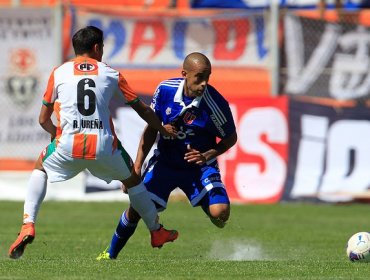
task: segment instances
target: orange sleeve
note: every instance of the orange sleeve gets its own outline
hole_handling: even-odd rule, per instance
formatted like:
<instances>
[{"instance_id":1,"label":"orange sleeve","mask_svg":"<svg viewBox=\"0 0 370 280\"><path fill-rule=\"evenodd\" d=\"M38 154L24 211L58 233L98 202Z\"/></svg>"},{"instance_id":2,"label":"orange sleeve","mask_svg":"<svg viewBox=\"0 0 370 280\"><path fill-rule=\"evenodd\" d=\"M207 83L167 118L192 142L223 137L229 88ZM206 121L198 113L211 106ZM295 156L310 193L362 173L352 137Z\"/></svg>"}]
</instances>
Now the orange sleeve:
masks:
<instances>
[{"instance_id":1,"label":"orange sleeve","mask_svg":"<svg viewBox=\"0 0 370 280\"><path fill-rule=\"evenodd\" d=\"M54 101L55 95L53 94L54 92L54 74L55 68L50 75L47 86L46 90L43 97L43 104L47 106L54 103L55 99Z\"/></svg>"},{"instance_id":2,"label":"orange sleeve","mask_svg":"<svg viewBox=\"0 0 370 280\"><path fill-rule=\"evenodd\" d=\"M127 104L132 104L138 101L138 97L132 89L128 84L126 80L120 72L119 74L119 78L118 85L121 91L122 92Z\"/></svg>"}]
</instances>

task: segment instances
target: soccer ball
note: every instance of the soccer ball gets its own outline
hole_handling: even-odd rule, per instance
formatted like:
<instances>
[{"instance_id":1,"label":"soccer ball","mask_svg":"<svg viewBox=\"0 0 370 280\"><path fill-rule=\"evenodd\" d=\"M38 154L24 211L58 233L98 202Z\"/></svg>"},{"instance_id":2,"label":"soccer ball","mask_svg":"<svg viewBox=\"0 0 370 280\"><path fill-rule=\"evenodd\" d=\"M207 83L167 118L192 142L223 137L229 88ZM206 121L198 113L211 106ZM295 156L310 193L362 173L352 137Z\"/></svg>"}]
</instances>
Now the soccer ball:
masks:
<instances>
[{"instance_id":1,"label":"soccer ball","mask_svg":"<svg viewBox=\"0 0 370 280\"><path fill-rule=\"evenodd\" d=\"M361 261L370 262L370 233L368 232L358 232L351 236L348 241L347 246L347 250L346 248L348 259L354 262L355 261Z\"/></svg>"}]
</instances>

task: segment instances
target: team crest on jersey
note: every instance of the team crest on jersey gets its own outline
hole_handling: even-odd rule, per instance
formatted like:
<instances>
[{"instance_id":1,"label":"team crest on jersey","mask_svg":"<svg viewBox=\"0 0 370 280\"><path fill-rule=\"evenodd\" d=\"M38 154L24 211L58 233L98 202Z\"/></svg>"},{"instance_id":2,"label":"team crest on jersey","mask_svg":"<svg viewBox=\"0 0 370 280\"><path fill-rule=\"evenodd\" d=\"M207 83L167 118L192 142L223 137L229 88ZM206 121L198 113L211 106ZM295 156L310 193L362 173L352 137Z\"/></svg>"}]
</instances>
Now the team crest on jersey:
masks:
<instances>
[{"instance_id":1,"label":"team crest on jersey","mask_svg":"<svg viewBox=\"0 0 370 280\"><path fill-rule=\"evenodd\" d=\"M196 119L196 115L190 112L186 112L183 118L184 123L188 124L192 124L195 119Z\"/></svg>"},{"instance_id":2,"label":"team crest on jersey","mask_svg":"<svg viewBox=\"0 0 370 280\"><path fill-rule=\"evenodd\" d=\"M165 110L166 115L170 115L171 113L171 108L169 107L167 107L166 112Z\"/></svg>"},{"instance_id":3,"label":"team crest on jersey","mask_svg":"<svg viewBox=\"0 0 370 280\"><path fill-rule=\"evenodd\" d=\"M84 61L86 62L76 63L74 66L75 70L75 74L94 74L97 72L98 66L98 65L94 63L88 62Z\"/></svg>"}]
</instances>

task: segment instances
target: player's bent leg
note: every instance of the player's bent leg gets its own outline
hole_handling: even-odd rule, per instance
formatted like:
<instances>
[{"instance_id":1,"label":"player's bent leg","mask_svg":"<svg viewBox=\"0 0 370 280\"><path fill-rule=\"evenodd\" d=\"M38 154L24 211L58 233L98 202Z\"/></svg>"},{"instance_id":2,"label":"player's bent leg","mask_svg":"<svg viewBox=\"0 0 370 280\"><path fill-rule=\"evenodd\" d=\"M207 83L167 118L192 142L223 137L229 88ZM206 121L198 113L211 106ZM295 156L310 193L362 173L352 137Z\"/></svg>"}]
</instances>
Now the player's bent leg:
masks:
<instances>
[{"instance_id":1,"label":"player's bent leg","mask_svg":"<svg viewBox=\"0 0 370 280\"><path fill-rule=\"evenodd\" d=\"M159 229L160 225L157 221L157 210L149 195L149 194L141 180L138 180L136 176L131 175L130 177L122 181L123 185L127 188L127 191L129 196L130 202L134 209L139 213L150 232L151 231Z\"/></svg>"},{"instance_id":2,"label":"player's bent leg","mask_svg":"<svg viewBox=\"0 0 370 280\"><path fill-rule=\"evenodd\" d=\"M228 204L212 204L214 205L210 205L208 211L208 215L212 223L218 227L221 228L225 227L227 221L228 221L230 214L230 205Z\"/></svg>"},{"instance_id":3,"label":"player's bent leg","mask_svg":"<svg viewBox=\"0 0 370 280\"><path fill-rule=\"evenodd\" d=\"M167 242L171 242L177 239L179 233L175 230L168 230L163 227L159 222L158 214L155 203L153 202L147 189L140 177L133 169L130 177L122 181L123 185L127 188L127 190L132 208L138 213L143 220L150 232L151 236L151 243L152 247L160 248ZM128 215L132 215L129 213L135 213L129 211ZM135 218L134 216L129 218Z\"/></svg>"},{"instance_id":4,"label":"player's bent leg","mask_svg":"<svg viewBox=\"0 0 370 280\"><path fill-rule=\"evenodd\" d=\"M138 212L130 205L130 206L126 211L126 216L129 222L134 223L138 223L141 218Z\"/></svg>"},{"instance_id":5,"label":"player's bent leg","mask_svg":"<svg viewBox=\"0 0 370 280\"><path fill-rule=\"evenodd\" d=\"M97 260L116 259L121 250L123 249L127 242L134 233L137 227L138 221L139 223L140 218L139 214L130 206L127 210L122 213L115 231L112 237L110 245L97 257Z\"/></svg>"},{"instance_id":6,"label":"player's bent leg","mask_svg":"<svg viewBox=\"0 0 370 280\"><path fill-rule=\"evenodd\" d=\"M200 204L203 210L207 215L210 219L213 224L220 228L224 228L228 220L230 215L230 202L225 188L217 187L209 190L205 196L201 200Z\"/></svg>"},{"instance_id":7,"label":"player's bent leg","mask_svg":"<svg viewBox=\"0 0 370 280\"><path fill-rule=\"evenodd\" d=\"M36 220L39 209L42 203L46 193L47 183L47 176L43 168L41 155L35 164L35 168L32 172L28 182L26 195L24 205L23 224L17 238L11 245L8 252L9 257L13 259L19 259L23 254L25 249L28 244L32 243L35 237L35 228L34 224Z\"/></svg>"},{"instance_id":8,"label":"player's bent leg","mask_svg":"<svg viewBox=\"0 0 370 280\"><path fill-rule=\"evenodd\" d=\"M140 216L131 205L121 216L115 232L112 237L111 244L95 259L99 260L105 260L116 259L121 250L123 249L127 242L134 233L136 229L137 225L141 218ZM151 243L153 247L162 247L164 243L168 242L173 241L178 237L177 231L169 231L165 229L161 224L159 229L151 232Z\"/></svg>"},{"instance_id":9,"label":"player's bent leg","mask_svg":"<svg viewBox=\"0 0 370 280\"><path fill-rule=\"evenodd\" d=\"M167 230L158 222L159 218L157 214L157 210L155 204L151 199L149 193L146 188L142 181L137 186L133 186L137 179L136 175L131 177L121 182L127 187L130 200L132 206L140 215L150 231L151 235L151 243L152 247L161 248L164 244L168 242L172 242L177 239L179 233L175 230Z\"/></svg>"}]
</instances>

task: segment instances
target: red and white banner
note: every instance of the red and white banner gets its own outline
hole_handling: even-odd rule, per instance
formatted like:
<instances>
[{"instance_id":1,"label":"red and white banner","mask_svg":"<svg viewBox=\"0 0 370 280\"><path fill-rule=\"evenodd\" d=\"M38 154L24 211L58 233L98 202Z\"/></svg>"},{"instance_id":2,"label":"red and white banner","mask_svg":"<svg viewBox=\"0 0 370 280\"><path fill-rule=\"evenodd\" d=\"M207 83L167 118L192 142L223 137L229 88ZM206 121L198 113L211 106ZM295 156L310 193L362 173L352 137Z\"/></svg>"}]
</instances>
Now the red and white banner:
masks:
<instances>
[{"instance_id":1,"label":"red and white banner","mask_svg":"<svg viewBox=\"0 0 370 280\"><path fill-rule=\"evenodd\" d=\"M238 136L238 143L226 153L219 157L220 168L223 173L223 179L231 200L235 202L271 203L279 201L284 189L287 167L287 156L289 135L287 113L287 100L286 96L275 98L243 98L230 100L237 128Z\"/></svg>"},{"instance_id":2,"label":"red and white banner","mask_svg":"<svg viewBox=\"0 0 370 280\"><path fill-rule=\"evenodd\" d=\"M267 69L269 43L266 30L269 25L262 13L258 14L244 13L221 14L216 12L195 16L175 16L170 13L163 13L159 15L147 14L135 14L127 12L119 15L115 14L97 13L76 9L73 19L73 33L84 26L93 25L102 29L105 35L105 49L104 60L113 67L122 69L137 68L173 68L177 69L181 66L186 55L191 52L196 51L206 54L212 62L212 66L241 67L257 67Z\"/></svg>"}]
</instances>

